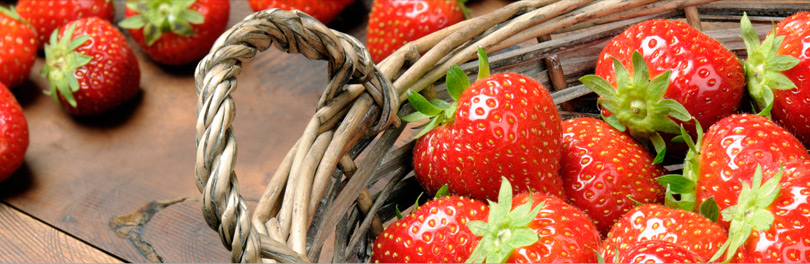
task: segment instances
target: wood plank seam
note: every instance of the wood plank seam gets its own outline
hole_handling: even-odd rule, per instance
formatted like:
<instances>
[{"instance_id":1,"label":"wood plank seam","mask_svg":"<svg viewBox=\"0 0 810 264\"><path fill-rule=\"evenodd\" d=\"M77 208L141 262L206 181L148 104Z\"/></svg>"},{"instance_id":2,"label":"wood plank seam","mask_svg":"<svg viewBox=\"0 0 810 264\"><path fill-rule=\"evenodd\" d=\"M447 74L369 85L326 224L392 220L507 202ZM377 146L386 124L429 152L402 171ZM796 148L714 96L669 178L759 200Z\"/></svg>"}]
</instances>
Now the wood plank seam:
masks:
<instances>
[{"instance_id":1,"label":"wood plank seam","mask_svg":"<svg viewBox=\"0 0 810 264\"><path fill-rule=\"evenodd\" d=\"M120 262L124 263L129 262L124 259L110 252L72 234L58 227L53 225L48 222L43 220L20 209L5 201L0 201L0 205L1 204L19 213L24 216L28 217L54 230L60 234L65 236L92 249L102 253Z\"/></svg>"}]
</instances>

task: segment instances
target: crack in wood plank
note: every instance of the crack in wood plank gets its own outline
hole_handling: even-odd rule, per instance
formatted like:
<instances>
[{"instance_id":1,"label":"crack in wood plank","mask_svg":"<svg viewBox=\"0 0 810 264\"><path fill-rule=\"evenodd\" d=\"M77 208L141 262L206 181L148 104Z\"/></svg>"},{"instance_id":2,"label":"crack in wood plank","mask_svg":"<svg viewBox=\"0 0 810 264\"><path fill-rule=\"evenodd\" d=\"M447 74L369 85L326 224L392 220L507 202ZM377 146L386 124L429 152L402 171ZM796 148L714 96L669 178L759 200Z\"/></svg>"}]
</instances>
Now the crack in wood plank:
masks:
<instances>
[{"instance_id":1,"label":"crack in wood plank","mask_svg":"<svg viewBox=\"0 0 810 264\"><path fill-rule=\"evenodd\" d=\"M162 210L172 205L195 199L195 198L185 197L166 201L153 201L131 214L121 216L114 218L110 221L110 226L120 238L128 239L137 250L151 262L163 262L163 258L157 252L151 244L142 238L142 232L151 219Z\"/></svg>"}]
</instances>

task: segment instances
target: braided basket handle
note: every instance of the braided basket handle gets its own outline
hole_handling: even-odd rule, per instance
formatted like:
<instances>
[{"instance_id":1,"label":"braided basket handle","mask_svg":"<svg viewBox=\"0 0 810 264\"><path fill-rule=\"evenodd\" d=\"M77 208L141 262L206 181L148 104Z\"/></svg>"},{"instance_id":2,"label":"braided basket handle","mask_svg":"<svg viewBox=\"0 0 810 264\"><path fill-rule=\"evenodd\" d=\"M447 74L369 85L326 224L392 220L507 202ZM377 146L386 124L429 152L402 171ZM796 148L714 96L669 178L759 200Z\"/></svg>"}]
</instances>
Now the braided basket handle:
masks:
<instances>
[{"instance_id":1,"label":"braided basket handle","mask_svg":"<svg viewBox=\"0 0 810 264\"><path fill-rule=\"evenodd\" d=\"M241 71L241 63L251 59L260 51L267 50L272 43L279 49L289 53L300 53L308 58L328 61L329 77L328 85L318 103L318 108L323 107L343 91L345 84L361 84L381 109L378 120L368 133L378 133L396 120L396 112L399 103L398 95L387 78L376 68L363 44L351 36L329 29L314 18L301 12L270 9L250 15L227 31L216 41L208 55L200 61L195 72L195 83L197 88L196 161L195 173L197 186L202 195L204 217L211 228L218 231L223 243L232 253L231 262L260 262L262 252L277 259L298 262L307 262L306 257L291 250L285 245L262 234L252 225L246 203L239 193L238 182L234 170L236 159L236 143L232 126L235 115L235 105L230 93L237 87L236 77Z\"/></svg>"}]
</instances>

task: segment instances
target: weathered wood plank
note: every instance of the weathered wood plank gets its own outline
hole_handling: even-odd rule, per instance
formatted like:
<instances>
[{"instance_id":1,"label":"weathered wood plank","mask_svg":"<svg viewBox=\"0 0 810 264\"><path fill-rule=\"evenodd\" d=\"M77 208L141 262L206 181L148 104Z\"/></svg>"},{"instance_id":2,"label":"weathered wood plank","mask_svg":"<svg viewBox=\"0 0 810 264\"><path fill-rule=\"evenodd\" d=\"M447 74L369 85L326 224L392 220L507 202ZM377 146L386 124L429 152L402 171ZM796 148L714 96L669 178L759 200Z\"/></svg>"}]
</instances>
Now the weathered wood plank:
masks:
<instances>
[{"instance_id":1,"label":"weathered wood plank","mask_svg":"<svg viewBox=\"0 0 810 264\"><path fill-rule=\"evenodd\" d=\"M0 203L0 262L7 263L11 262L44 263L66 262L71 263L121 263L121 260L91 246L86 243L68 235L61 231L45 224L5 204Z\"/></svg>"}]
</instances>

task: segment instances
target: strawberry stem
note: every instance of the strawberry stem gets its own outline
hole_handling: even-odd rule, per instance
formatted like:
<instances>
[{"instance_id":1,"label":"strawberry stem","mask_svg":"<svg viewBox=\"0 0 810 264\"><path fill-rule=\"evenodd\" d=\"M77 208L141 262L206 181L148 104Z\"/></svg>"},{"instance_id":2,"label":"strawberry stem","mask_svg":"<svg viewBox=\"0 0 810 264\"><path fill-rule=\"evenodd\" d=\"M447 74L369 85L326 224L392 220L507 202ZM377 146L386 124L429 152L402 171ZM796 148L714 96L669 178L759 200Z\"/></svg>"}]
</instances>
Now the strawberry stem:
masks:
<instances>
[{"instance_id":1,"label":"strawberry stem","mask_svg":"<svg viewBox=\"0 0 810 264\"><path fill-rule=\"evenodd\" d=\"M650 79L648 68L641 54L636 50L632 55L633 76L630 76L626 68L614 56L613 60L616 77L616 87L614 87L604 79L595 75L583 76L580 81L600 96L597 102L601 108L608 111L611 115L607 115L603 112L602 117L608 124L621 131L629 130L630 135L642 142L651 142L659 156L664 157L661 153L665 152L666 144L659 133L667 133L676 134L680 132L678 125L673 119L685 122L690 120L691 114L678 102L671 99L665 99L664 95L668 88L671 70Z\"/></svg>"},{"instance_id":2,"label":"strawberry stem","mask_svg":"<svg viewBox=\"0 0 810 264\"><path fill-rule=\"evenodd\" d=\"M689 148L684 163L683 175L667 175L656 178L659 183L666 188L665 201L665 205L671 208L682 209L688 211L694 211L696 200L695 187L700 175L700 166L699 168L701 146L703 138L703 132L702 127L698 121L693 118L696 125L697 137L697 142L696 144L681 124L680 129L681 135L677 138L683 141ZM679 199L675 198L674 194L679 194Z\"/></svg>"},{"instance_id":3,"label":"strawberry stem","mask_svg":"<svg viewBox=\"0 0 810 264\"><path fill-rule=\"evenodd\" d=\"M747 85L750 95L756 103L759 109L763 110L760 114L770 118L770 109L772 106L774 98L774 90L788 90L798 88L783 72L792 68L799 64L800 60L788 55L776 55L784 40L784 36L775 37L776 30L775 26L760 45L758 36L745 12L740 22L742 33L742 37L748 52L748 58L744 63L747 80Z\"/></svg>"},{"instance_id":4,"label":"strawberry stem","mask_svg":"<svg viewBox=\"0 0 810 264\"><path fill-rule=\"evenodd\" d=\"M468 77L459 66L453 65L448 71L446 78L446 84L447 90L454 102L451 104L438 99L428 100L420 94L411 90L407 91L409 103L413 106L416 111L410 114L400 117L402 121L410 122L414 122L426 119L431 119L428 123L415 127L423 129L413 138L418 138L426 134L433 129L444 124L450 123L454 120L457 107L457 102L462 94L470 85L470 81ZM478 49L479 67L478 80L488 77L490 75L488 59L487 55L483 48L479 47Z\"/></svg>"},{"instance_id":5,"label":"strawberry stem","mask_svg":"<svg viewBox=\"0 0 810 264\"><path fill-rule=\"evenodd\" d=\"M204 16L198 12L190 9L196 0L141 0L137 1L130 1L126 3L127 8L134 11L139 14L127 18L118 23L120 27L128 29L143 29L148 47L158 40L163 33L170 32L180 36L190 36L196 33L189 24L200 24L204 23Z\"/></svg>"},{"instance_id":6,"label":"strawberry stem","mask_svg":"<svg viewBox=\"0 0 810 264\"><path fill-rule=\"evenodd\" d=\"M467 224L473 234L482 238L465 263L481 263L485 261L489 263L504 263L516 248L532 245L539 240L538 234L528 226L544 206L543 202L532 208L533 196L526 203L518 206L512 211L512 187L507 178L502 177L498 198L498 202L489 201L490 211L487 222L479 221L471 221Z\"/></svg>"},{"instance_id":7,"label":"strawberry stem","mask_svg":"<svg viewBox=\"0 0 810 264\"><path fill-rule=\"evenodd\" d=\"M713 262L719 259L725 252L727 262L731 260L738 248L744 244L753 230L765 231L770 229L774 221L774 215L768 208L775 200L779 194L781 187L780 181L783 173L782 165L776 175L764 183L761 183L763 174L761 166L757 165L750 187L746 182L742 182L743 187L738 198L737 204L724 209L721 213L724 220L730 221L729 234L728 239L708 262Z\"/></svg>"},{"instance_id":8,"label":"strawberry stem","mask_svg":"<svg viewBox=\"0 0 810 264\"><path fill-rule=\"evenodd\" d=\"M50 43L46 44L44 50L45 52L46 62L41 71L41 75L49 80L50 89L44 92L52 96L57 103L59 102L60 93L72 107L76 107L77 103L72 94L79 90L80 86L74 72L79 68L87 64L92 60L92 56L87 56L75 51L75 50L89 40L90 36L84 35L73 38L76 24L71 24L60 39L58 36L58 29L53 31L50 37Z\"/></svg>"}]
</instances>

